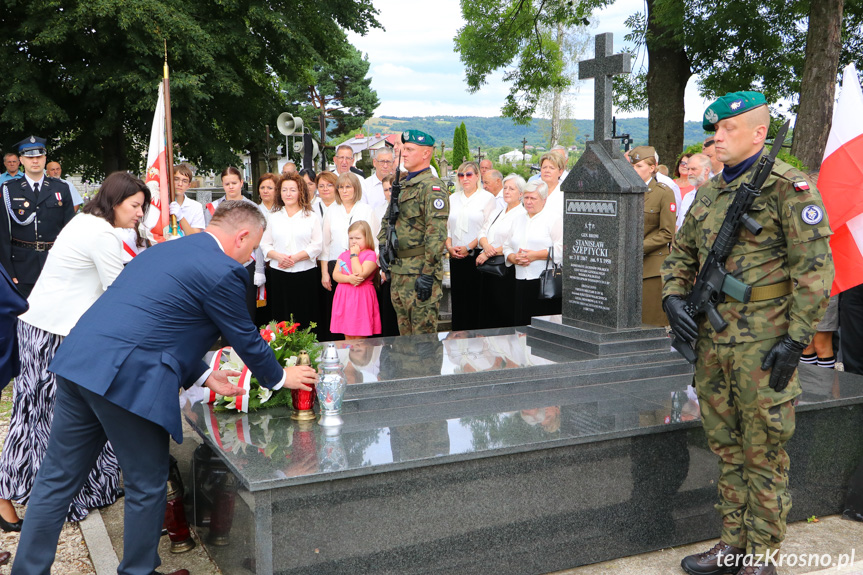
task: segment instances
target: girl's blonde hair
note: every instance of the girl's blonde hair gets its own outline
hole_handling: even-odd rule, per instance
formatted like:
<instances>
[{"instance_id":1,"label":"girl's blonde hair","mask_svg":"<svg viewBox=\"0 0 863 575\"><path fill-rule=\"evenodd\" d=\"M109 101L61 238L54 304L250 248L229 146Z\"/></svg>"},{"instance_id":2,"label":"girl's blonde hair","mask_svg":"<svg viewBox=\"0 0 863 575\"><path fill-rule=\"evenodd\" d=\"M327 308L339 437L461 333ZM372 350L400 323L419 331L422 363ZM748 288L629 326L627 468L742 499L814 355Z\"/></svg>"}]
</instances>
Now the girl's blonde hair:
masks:
<instances>
[{"instance_id":1,"label":"girl's blonde hair","mask_svg":"<svg viewBox=\"0 0 863 575\"><path fill-rule=\"evenodd\" d=\"M358 220L349 226L348 231L349 235L353 231L361 230L363 234L366 245L366 249L374 250L374 240L372 235L372 231L369 224L364 220Z\"/></svg>"}]
</instances>

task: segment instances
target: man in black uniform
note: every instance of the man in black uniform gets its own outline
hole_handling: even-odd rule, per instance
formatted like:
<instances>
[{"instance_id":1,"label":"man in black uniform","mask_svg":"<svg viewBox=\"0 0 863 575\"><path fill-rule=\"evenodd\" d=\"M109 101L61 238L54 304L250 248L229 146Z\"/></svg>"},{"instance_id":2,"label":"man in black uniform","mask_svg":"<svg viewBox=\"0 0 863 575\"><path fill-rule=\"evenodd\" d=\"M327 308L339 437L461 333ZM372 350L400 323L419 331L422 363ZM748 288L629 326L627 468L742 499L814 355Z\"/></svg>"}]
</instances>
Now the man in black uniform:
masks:
<instances>
[{"instance_id":1,"label":"man in black uniform","mask_svg":"<svg viewBox=\"0 0 863 575\"><path fill-rule=\"evenodd\" d=\"M54 241L64 226L74 215L74 208L69 187L64 181L45 175L44 171L46 160L45 139L31 136L16 145L24 171L24 177L4 182L0 192L0 262L24 296L28 297L41 272Z\"/></svg>"}]
</instances>

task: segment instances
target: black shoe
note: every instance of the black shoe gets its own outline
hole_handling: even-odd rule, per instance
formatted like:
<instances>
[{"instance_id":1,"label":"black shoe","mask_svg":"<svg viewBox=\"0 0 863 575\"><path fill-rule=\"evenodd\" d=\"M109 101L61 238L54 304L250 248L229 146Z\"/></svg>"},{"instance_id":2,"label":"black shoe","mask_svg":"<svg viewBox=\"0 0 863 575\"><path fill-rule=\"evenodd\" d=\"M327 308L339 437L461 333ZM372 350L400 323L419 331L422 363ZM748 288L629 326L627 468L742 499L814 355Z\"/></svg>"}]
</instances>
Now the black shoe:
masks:
<instances>
[{"instance_id":1,"label":"black shoe","mask_svg":"<svg viewBox=\"0 0 863 575\"><path fill-rule=\"evenodd\" d=\"M8 522L1 517L0 518L0 528L5 532L20 532L22 528L23 523L23 519L19 519L17 522L13 523Z\"/></svg>"},{"instance_id":2,"label":"black shoe","mask_svg":"<svg viewBox=\"0 0 863 575\"><path fill-rule=\"evenodd\" d=\"M681 563L682 569L691 575L716 575L737 574L742 565L742 559L745 555L745 549L733 547L721 541L708 551L685 557Z\"/></svg>"}]
</instances>

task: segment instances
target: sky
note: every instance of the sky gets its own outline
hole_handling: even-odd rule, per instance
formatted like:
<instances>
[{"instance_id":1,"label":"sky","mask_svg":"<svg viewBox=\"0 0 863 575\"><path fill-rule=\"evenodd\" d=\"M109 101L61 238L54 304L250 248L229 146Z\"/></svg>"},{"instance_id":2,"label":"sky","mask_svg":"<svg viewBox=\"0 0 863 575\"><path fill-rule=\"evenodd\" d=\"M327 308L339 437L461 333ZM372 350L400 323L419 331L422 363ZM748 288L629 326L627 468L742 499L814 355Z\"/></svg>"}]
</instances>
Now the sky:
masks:
<instances>
[{"instance_id":1,"label":"sky","mask_svg":"<svg viewBox=\"0 0 863 575\"><path fill-rule=\"evenodd\" d=\"M381 104L375 112L375 116L443 116L458 115L491 117L499 115L509 90L500 73L495 74L476 94L468 94L464 76L464 68L454 48L453 38L462 24L459 0L438 0L434 3L415 0L374 0L375 8L380 11L378 19L386 30L374 29L365 36L349 33L350 42L368 56L371 65L369 73ZM645 9L643 0L618 0L610 6L594 14L592 21L596 23L591 33L613 32L615 53L624 45L623 36L629 31L623 23L629 15ZM572 117L578 119L593 119L593 81L578 82L572 102ZM707 103L698 95L694 77L688 84L685 99L685 120L700 121ZM647 117L647 110L628 114L614 112L617 117ZM593 42L589 43L584 59L593 58ZM633 70L640 64L633 61Z\"/></svg>"}]
</instances>

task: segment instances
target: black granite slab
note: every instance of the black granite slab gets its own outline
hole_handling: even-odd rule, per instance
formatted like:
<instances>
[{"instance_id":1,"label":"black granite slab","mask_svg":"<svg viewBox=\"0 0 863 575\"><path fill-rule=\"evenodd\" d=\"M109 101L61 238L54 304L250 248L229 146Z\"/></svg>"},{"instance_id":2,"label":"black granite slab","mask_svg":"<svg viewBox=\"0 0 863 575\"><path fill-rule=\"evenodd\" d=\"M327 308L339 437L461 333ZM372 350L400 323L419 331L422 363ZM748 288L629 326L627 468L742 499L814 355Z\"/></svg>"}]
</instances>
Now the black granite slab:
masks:
<instances>
[{"instance_id":1,"label":"black granite slab","mask_svg":"<svg viewBox=\"0 0 863 575\"><path fill-rule=\"evenodd\" d=\"M203 442L215 449L239 482L229 546L208 548L224 573L247 573L253 563L259 573L381 573L538 574L717 536L719 524L714 510L716 465L698 421L697 405L686 392L691 374L620 379L611 369L569 386L565 375L498 384L495 394L459 395L457 390L425 394L414 404L390 406L380 396L346 401L345 424L338 435L325 435L318 425L293 422L286 411L270 410L244 416L210 413L199 405L187 412ZM847 479L863 456L863 377L801 365L802 396L798 410L797 431L789 446L794 504L790 519L841 512Z\"/></svg>"}]
</instances>

